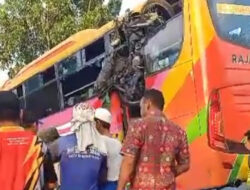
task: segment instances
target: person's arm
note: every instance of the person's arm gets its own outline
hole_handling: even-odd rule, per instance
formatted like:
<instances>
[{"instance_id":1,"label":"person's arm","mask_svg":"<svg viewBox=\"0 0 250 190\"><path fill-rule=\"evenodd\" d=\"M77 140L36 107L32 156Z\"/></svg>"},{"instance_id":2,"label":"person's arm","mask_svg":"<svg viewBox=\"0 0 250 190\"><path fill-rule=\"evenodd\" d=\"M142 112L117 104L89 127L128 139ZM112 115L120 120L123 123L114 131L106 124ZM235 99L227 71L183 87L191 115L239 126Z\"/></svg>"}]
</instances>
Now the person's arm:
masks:
<instances>
[{"instance_id":1,"label":"person's arm","mask_svg":"<svg viewBox=\"0 0 250 190\"><path fill-rule=\"evenodd\" d=\"M225 140L227 141L225 141L227 145L229 153L236 154L250 154L250 150L248 150L244 143L237 142L227 139Z\"/></svg>"},{"instance_id":2,"label":"person's arm","mask_svg":"<svg viewBox=\"0 0 250 190\"><path fill-rule=\"evenodd\" d=\"M125 186L130 180L134 172L136 160L137 157L144 142L144 134L143 130L138 130L143 128L140 126L140 122L136 122L134 121L130 126L124 144L122 148L121 153L123 156L121 167L119 180L117 190L122 190L126 187Z\"/></svg>"},{"instance_id":3,"label":"person's arm","mask_svg":"<svg viewBox=\"0 0 250 190\"><path fill-rule=\"evenodd\" d=\"M128 182L130 181L130 177L131 177L134 171L135 163L136 160L134 156L128 155L124 155L121 166L120 175L119 179L118 186L117 190L123 190Z\"/></svg>"},{"instance_id":4,"label":"person's arm","mask_svg":"<svg viewBox=\"0 0 250 190\"><path fill-rule=\"evenodd\" d=\"M185 172L189 170L190 164L190 154L189 154L187 138L186 134L183 130L180 135L180 142L178 152L176 157L176 161L177 163L175 167L175 175L176 177Z\"/></svg>"},{"instance_id":5,"label":"person's arm","mask_svg":"<svg viewBox=\"0 0 250 190\"><path fill-rule=\"evenodd\" d=\"M50 154L52 162L55 163L59 162L61 158L60 144L65 145L59 141L61 141L61 138L60 138L56 140L55 141L48 144L47 147L48 145L48 150Z\"/></svg>"},{"instance_id":6,"label":"person's arm","mask_svg":"<svg viewBox=\"0 0 250 190\"><path fill-rule=\"evenodd\" d=\"M44 158L44 173L45 189L47 190L51 190L56 188L57 186L57 177L54 167L51 157L51 155L48 150Z\"/></svg>"}]
</instances>

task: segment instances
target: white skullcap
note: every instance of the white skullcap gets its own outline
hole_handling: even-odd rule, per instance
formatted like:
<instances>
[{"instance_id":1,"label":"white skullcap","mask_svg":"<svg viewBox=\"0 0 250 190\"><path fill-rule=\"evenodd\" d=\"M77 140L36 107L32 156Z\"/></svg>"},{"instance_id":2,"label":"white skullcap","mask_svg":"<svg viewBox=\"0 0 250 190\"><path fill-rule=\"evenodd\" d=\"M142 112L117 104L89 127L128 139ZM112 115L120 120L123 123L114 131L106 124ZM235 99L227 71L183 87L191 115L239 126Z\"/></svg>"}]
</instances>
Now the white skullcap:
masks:
<instances>
[{"instance_id":1,"label":"white skullcap","mask_svg":"<svg viewBox=\"0 0 250 190\"><path fill-rule=\"evenodd\" d=\"M111 114L107 109L103 108L97 108L95 112L95 118L105 122L109 124L111 124L112 117Z\"/></svg>"}]
</instances>

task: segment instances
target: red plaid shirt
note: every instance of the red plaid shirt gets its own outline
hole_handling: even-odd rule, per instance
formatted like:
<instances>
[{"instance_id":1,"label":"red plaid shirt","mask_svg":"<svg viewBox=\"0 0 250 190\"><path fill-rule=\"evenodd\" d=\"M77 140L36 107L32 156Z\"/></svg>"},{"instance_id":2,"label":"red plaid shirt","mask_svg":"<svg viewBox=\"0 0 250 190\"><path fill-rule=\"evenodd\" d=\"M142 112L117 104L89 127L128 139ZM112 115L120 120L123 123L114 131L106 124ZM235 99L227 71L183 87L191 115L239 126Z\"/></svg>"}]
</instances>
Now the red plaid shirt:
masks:
<instances>
[{"instance_id":1,"label":"red plaid shirt","mask_svg":"<svg viewBox=\"0 0 250 190\"><path fill-rule=\"evenodd\" d=\"M151 114L144 118L131 121L126 139L124 145L122 149L122 154L129 155L138 157L135 173L133 177L132 184L132 190L171 190L175 189L175 169L176 163L180 164L189 163L189 154L187 141L186 134L182 129L166 119L166 117L161 113L152 112Z\"/></svg>"}]
</instances>

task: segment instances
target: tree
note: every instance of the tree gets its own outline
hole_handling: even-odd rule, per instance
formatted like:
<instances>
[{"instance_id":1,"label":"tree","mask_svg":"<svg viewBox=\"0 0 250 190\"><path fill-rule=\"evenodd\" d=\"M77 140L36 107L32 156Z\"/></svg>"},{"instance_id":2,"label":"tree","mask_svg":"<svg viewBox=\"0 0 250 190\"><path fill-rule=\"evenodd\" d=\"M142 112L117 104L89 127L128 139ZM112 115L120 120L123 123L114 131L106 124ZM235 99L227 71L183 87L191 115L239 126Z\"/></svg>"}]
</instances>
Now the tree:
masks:
<instances>
[{"instance_id":1,"label":"tree","mask_svg":"<svg viewBox=\"0 0 250 190\"><path fill-rule=\"evenodd\" d=\"M0 69L8 69L10 77L12 77L26 64L27 64L71 35L83 29L90 28L95 28L99 27L112 19L115 14L111 14L109 8L102 5L102 0L6 0L4 4L0 5ZM117 0L112 0L112 2Z\"/></svg>"},{"instance_id":2,"label":"tree","mask_svg":"<svg viewBox=\"0 0 250 190\"><path fill-rule=\"evenodd\" d=\"M110 0L108 6L108 8L112 15L112 16L116 17L115 16L119 15L122 3L122 1L120 0Z\"/></svg>"}]
</instances>

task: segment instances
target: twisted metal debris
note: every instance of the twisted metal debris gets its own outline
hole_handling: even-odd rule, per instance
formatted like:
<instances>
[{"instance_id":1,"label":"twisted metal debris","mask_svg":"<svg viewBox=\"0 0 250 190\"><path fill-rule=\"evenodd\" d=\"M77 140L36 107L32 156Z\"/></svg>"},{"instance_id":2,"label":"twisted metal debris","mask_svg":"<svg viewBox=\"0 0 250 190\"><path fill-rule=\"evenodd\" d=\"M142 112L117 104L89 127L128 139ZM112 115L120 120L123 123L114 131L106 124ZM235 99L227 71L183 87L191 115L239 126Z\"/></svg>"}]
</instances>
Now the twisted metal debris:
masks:
<instances>
[{"instance_id":1,"label":"twisted metal debris","mask_svg":"<svg viewBox=\"0 0 250 190\"><path fill-rule=\"evenodd\" d=\"M102 96L110 92L111 91L115 91L119 92L122 102L126 104L137 104L143 95L145 88L145 82L144 78L145 66L144 46L146 45L149 38L153 35L160 30L164 23L162 19L155 13L142 14L127 12L127 13L123 20L120 21L116 20L116 26L114 30L111 35L111 43L113 50L111 54L106 57L103 67L97 79L95 86L96 91Z\"/></svg>"}]
</instances>

